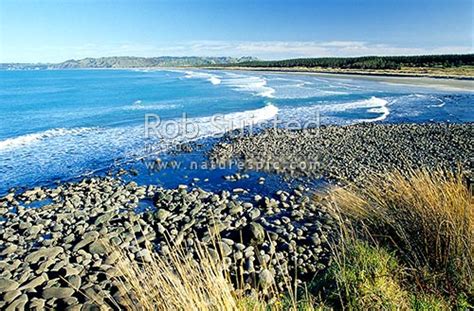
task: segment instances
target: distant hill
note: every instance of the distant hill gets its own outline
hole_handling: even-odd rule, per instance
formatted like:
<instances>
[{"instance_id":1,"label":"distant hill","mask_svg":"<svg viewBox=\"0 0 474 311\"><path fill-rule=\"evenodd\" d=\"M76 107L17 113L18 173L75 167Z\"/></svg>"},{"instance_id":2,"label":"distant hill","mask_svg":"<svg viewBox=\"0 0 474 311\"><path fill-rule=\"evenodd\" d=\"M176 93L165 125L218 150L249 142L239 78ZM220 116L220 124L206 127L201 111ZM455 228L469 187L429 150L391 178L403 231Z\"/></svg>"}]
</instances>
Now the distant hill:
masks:
<instances>
[{"instance_id":1,"label":"distant hill","mask_svg":"<svg viewBox=\"0 0 474 311\"><path fill-rule=\"evenodd\" d=\"M230 64L237 64L241 62L250 62L258 60L252 57L242 57L238 58L228 57L196 57L192 56L188 57L172 57L168 56L158 57L152 57L148 58L144 57L139 57L119 56L117 57L86 58L78 60L68 60L62 63L48 64L7 63L0 64L0 69L65 69L88 68L137 68L160 67L178 67L201 66L223 65Z\"/></svg>"},{"instance_id":2,"label":"distant hill","mask_svg":"<svg viewBox=\"0 0 474 311\"><path fill-rule=\"evenodd\" d=\"M408 56L375 56L353 57L338 57L306 58L266 61L251 57L242 57L238 58L228 57L173 57L169 56L157 57L134 57L126 56L112 57L86 58L78 60L68 60L60 63L50 64L31 64L19 63L0 64L0 69L69 69L92 68L143 68L166 67L199 67L226 68L233 67L275 70L292 70L301 69L312 71L338 71L350 72L358 70L362 72L384 70L397 73L439 75L457 75L472 76L474 69L474 54L464 54L462 55L430 55Z\"/></svg>"}]
</instances>

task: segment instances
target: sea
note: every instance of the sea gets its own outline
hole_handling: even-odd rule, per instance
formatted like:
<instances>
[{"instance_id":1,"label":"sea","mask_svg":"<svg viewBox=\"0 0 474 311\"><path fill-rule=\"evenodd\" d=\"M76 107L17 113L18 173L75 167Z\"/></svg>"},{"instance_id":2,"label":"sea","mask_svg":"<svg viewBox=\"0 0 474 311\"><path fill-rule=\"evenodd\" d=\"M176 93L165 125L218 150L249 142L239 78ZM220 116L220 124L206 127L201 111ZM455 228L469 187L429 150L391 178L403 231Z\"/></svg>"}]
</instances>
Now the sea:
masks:
<instances>
[{"instance_id":1,"label":"sea","mask_svg":"<svg viewBox=\"0 0 474 311\"><path fill-rule=\"evenodd\" d=\"M101 176L123 168L133 168L138 172L124 177L142 183L153 183L173 188L181 183L195 185L211 190L240 186L245 187L263 175L250 173L250 179L230 185L222 178L222 174L235 172L236 168L205 168L206 151L181 153L173 156L174 162L184 162L186 166L178 168L163 167L152 172L146 164L146 159L170 159L169 151L183 143L193 143L207 146L218 141L225 133L236 132L243 128L247 131L257 131L269 126L301 128L332 124L344 125L365 122L397 123L402 122L474 122L474 90L443 87L437 84L402 84L381 79L366 79L362 77L238 71L219 71L193 69L147 70L30 70L0 71L0 194L8 192L10 188L23 189L76 180L89 176ZM275 188L275 183L290 183L274 176L265 176L274 182L257 191L268 192ZM198 169L187 166L191 161L200 162Z\"/></svg>"}]
</instances>

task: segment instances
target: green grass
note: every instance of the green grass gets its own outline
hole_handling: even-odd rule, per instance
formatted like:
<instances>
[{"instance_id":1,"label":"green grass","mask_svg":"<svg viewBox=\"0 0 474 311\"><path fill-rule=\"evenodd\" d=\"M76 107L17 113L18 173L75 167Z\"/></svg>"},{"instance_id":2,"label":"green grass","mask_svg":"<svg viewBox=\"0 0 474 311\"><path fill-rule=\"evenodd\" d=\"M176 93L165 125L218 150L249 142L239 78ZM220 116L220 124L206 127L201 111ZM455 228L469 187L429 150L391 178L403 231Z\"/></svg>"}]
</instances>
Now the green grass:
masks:
<instances>
[{"instance_id":1,"label":"green grass","mask_svg":"<svg viewBox=\"0 0 474 311\"><path fill-rule=\"evenodd\" d=\"M357 288L360 280L346 271L346 261L358 267L367 278L366 284L380 284L380 288L391 289L392 298L404 296L402 292L407 292L411 298L405 295L404 299L409 309L422 310L428 308L444 310L450 308L465 309L473 304L474 286L474 207L471 193L466 186L462 175L439 169L414 171L403 174L399 172L378 176L368 176L363 186L352 186L342 189L333 190L331 194L330 207L343 218L351 223L341 226L341 240L335 249L336 265L339 272L334 274L340 288ZM364 291L351 291L357 301L364 301ZM373 271L384 271L392 275L386 279L379 278ZM378 251L361 251L360 243ZM387 253L398 263L398 270L392 260L388 260ZM347 295L340 291L339 295L347 301ZM398 283L399 295L395 295L397 291L394 282ZM379 306L377 299L374 305Z\"/></svg>"},{"instance_id":2,"label":"green grass","mask_svg":"<svg viewBox=\"0 0 474 311\"><path fill-rule=\"evenodd\" d=\"M396 172L390 174L368 177L363 185L333 189L322 202L339 218L340 228L339 238L332 243L333 253L332 263L325 274L295 290L287 276L289 292L281 292L272 287L266 296L257 292L253 295L247 295L232 283L221 262L210 256L206 249L199 249L197 258L191 258L178 248L172 250L170 258L154 256L152 262L141 264L129 258L126 252L119 250L122 255L115 267L121 272L117 280L122 291L122 300L131 310L155 310L157 305L166 310L326 310L334 309L363 310L466 310L473 308L474 226L474 209L472 195L465 185L461 174L438 170L422 170L404 173Z\"/></svg>"},{"instance_id":3,"label":"green grass","mask_svg":"<svg viewBox=\"0 0 474 311\"><path fill-rule=\"evenodd\" d=\"M399 281L401 270L395 258L383 248L372 246L360 240L345 240L343 246L339 246L336 256L335 263L328 272L330 278L334 279L337 285L337 289L336 293L340 300L340 305L353 310L365 310L369 309L386 310L395 310L399 308L408 309L407 294L402 288Z\"/></svg>"}]
</instances>

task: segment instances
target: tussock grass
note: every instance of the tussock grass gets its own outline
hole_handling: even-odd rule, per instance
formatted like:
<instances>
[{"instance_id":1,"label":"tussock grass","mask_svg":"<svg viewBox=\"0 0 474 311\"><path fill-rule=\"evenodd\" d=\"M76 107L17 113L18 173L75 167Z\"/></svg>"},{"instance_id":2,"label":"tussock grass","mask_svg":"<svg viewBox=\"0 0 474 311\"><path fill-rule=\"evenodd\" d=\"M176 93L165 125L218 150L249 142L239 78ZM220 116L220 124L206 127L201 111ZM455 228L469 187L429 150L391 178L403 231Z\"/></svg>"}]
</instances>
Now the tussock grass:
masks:
<instances>
[{"instance_id":1,"label":"tussock grass","mask_svg":"<svg viewBox=\"0 0 474 311\"><path fill-rule=\"evenodd\" d=\"M198 242L194 256L187 253L181 248L169 245L170 251L168 256L153 255L149 262L138 262L122 249L115 267L119 272L116 280L121 295L112 298L130 310L323 310L333 307L354 310L447 310L451 308L466 309L473 304L474 211L472 195L467 189L460 174L439 169L430 171L424 169L405 173L396 172L383 175L369 176L362 186L350 186L331 190L323 202L339 217L340 229L339 239L333 246L333 262L324 277L320 277L312 284L319 289L314 296L305 291L288 281L289 292L279 292L275 287L267 288L264 295L260 292L236 287L219 256L211 255L207 248Z\"/></svg>"},{"instance_id":2,"label":"tussock grass","mask_svg":"<svg viewBox=\"0 0 474 311\"><path fill-rule=\"evenodd\" d=\"M290 277L284 278L289 290L285 293L279 292L275 284L267 287L259 291L246 288L236 288L231 280L229 270L227 270L221 256L216 257L207 247L200 244L197 240L195 246L196 251L194 255L189 254L180 246L176 246L169 243L170 251L167 256L161 256L150 251L153 255L148 262L140 262L133 258L130 258L128 252L118 249L113 250L120 253L118 261L114 265L118 272L118 276L115 280L118 285L120 295L108 298L115 307L131 310L232 310L253 311L276 310L312 310L316 308L307 292L302 298L294 282L290 281ZM219 250L218 243L214 242L214 249Z\"/></svg>"},{"instance_id":3,"label":"tussock grass","mask_svg":"<svg viewBox=\"0 0 474 311\"><path fill-rule=\"evenodd\" d=\"M450 300L457 300L460 293L468 297L473 297L474 281L473 275L474 263L474 207L471 192L467 189L461 174L439 169L431 170L424 169L405 173L397 172L381 175L368 176L363 185L336 189L331 192L330 206L342 216L351 221L351 226L340 229L342 240L337 251L339 257L350 257L335 259L340 271L344 272L344 261L350 261L352 255L346 252L352 248L356 250L361 240L367 241L374 247L380 246L393 253L405 267L404 279L415 285L416 290L426 293L433 293L446 297ZM391 282L384 282L389 288ZM381 261L386 256L378 256ZM360 255L356 253L356 259ZM391 265L387 262L387 268Z\"/></svg>"},{"instance_id":4,"label":"tussock grass","mask_svg":"<svg viewBox=\"0 0 474 311\"><path fill-rule=\"evenodd\" d=\"M119 270L120 293L122 297L120 302L130 310L236 310L240 303L237 298L224 270L221 262L214 260L205 248L197 247L199 263L193 257L184 253L182 249L174 247L167 257L154 255L151 261L140 263L134 259L130 259L127 254L122 253L115 267ZM260 300L255 300L253 310L262 310Z\"/></svg>"}]
</instances>

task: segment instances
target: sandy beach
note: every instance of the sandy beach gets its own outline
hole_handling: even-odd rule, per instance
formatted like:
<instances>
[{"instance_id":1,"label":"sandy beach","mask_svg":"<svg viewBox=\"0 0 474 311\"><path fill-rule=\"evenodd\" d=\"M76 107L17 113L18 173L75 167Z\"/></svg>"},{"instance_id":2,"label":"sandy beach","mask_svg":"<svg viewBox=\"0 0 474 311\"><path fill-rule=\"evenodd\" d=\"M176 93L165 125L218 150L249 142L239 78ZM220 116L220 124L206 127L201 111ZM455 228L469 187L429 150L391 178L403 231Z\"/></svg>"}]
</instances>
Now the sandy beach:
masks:
<instances>
[{"instance_id":1,"label":"sandy beach","mask_svg":"<svg viewBox=\"0 0 474 311\"><path fill-rule=\"evenodd\" d=\"M278 68L233 67L204 67L205 69L220 70L231 70L255 72L263 72L302 75L311 75L329 78L357 79L373 81L377 81L389 84L393 84L410 85L418 87L423 87L435 89L446 90L466 91L470 92L474 92L474 76L441 75L419 74L412 74L392 72L388 73L382 72L358 71L349 72L345 71L335 71L327 70L323 71L303 69L300 70L291 68L286 69Z\"/></svg>"}]
</instances>

